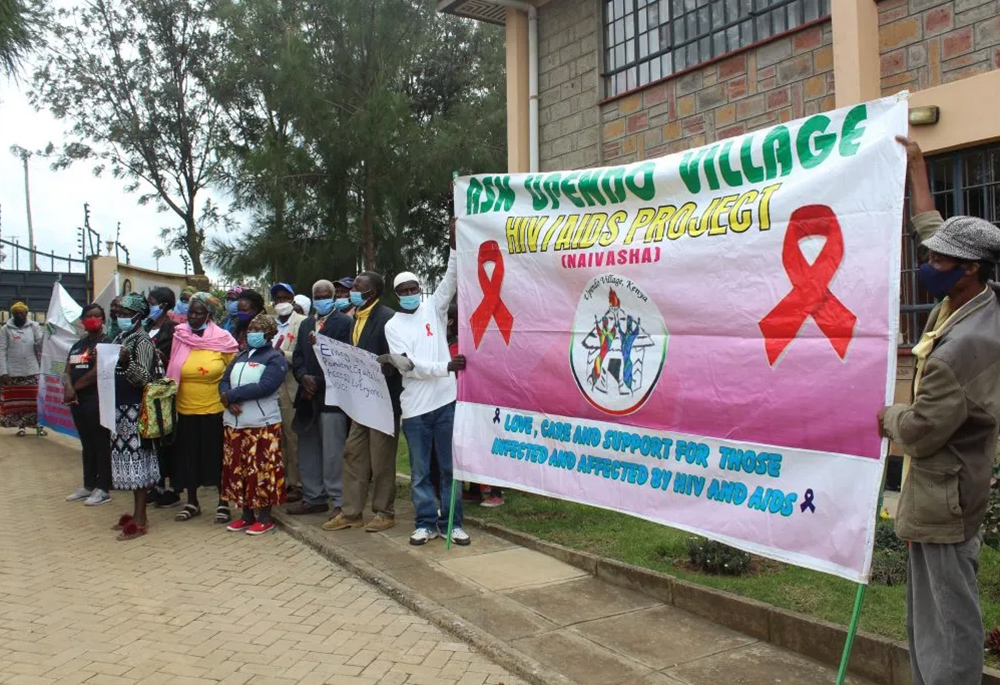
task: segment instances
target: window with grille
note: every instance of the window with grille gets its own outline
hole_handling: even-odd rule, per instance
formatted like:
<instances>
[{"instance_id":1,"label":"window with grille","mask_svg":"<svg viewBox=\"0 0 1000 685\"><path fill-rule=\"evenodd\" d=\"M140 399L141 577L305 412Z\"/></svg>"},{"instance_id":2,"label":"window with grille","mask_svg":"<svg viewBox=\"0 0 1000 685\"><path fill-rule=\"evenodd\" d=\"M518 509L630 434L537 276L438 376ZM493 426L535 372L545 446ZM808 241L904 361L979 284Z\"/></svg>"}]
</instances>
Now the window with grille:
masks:
<instances>
[{"instance_id":1,"label":"window with grille","mask_svg":"<svg viewBox=\"0 0 1000 685\"><path fill-rule=\"evenodd\" d=\"M928 175L936 207L944 218L959 215L978 216L1000 225L1000 143L933 156L927 159ZM920 256L913 237L905 226L902 261L900 336L902 344L908 347L917 343L929 313L934 305L932 298L921 289L917 278Z\"/></svg>"},{"instance_id":2,"label":"window with grille","mask_svg":"<svg viewBox=\"0 0 1000 685\"><path fill-rule=\"evenodd\" d=\"M617 95L755 43L791 30L829 14L830 0L603 0L605 89L607 98Z\"/></svg>"}]
</instances>

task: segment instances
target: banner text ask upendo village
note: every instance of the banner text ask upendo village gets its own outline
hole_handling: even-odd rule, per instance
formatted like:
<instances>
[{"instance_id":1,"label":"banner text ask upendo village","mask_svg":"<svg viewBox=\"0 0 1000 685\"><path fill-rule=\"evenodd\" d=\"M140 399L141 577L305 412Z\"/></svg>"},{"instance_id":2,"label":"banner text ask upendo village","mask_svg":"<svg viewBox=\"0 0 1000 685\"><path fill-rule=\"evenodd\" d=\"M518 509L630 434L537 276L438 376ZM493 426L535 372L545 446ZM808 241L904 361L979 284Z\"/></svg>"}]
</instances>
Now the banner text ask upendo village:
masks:
<instances>
[{"instance_id":1,"label":"banner text ask upendo village","mask_svg":"<svg viewBox=\"0 0 1000 685\"><path fill-rule=\"evenodd\" d=\"M533 210L546 214L507 217L505 230L508 254L575 251L616 246L654 246L663 241L747 232L752 226L763 232L771 228L771 202L782 186L779 180L797 169L809 170L820 166L834 154L845 157L857 154L867 118L867 107L861 104L848 111L840 127L833 127L831 118L820 113L805 120L794 135L787 126L779 125L765 133L751 134L684 153L678 174L691 195L720 191L705 204L692 201L658 205L646 204L663 195L657 191L653 160L637 165L526 175L521 187L513 186L509 175L471 177L466 196L467 215L510 211L520 193L530 194ZM606 253L606 264L659 261L659 249L623 249ZM591 254L563 255L564 267L600 266ZM632 207L614 208L628 201Z\"/></svg>"}]
</instances>

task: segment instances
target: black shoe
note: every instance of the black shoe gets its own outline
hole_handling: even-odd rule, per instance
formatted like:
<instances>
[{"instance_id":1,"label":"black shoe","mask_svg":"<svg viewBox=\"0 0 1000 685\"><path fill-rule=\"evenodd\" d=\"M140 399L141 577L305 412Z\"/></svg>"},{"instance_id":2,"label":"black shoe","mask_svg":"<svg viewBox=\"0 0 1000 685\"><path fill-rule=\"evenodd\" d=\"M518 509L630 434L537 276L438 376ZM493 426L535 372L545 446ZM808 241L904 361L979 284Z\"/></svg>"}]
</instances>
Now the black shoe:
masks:
<instances>
[{"instance_id":1,"label":"black shoe","mask_svg":"<svg viewBox=\"0 0 1000 685\"><path fill-rule=\"evenodd\" d=\"M327 512L329 508L328 504L324 503L325 504L308 505L303 502L299 502L285 510L287 514L294 515L304 515Z\"/></svg>"},{"instance_id":2,"label":"black shoe","mask_svg":"<svg viewBox=\"0 0 1000 685\"><path fill-rule=\"evenodd\" d=\"M178 493L177 493L172 490L166 490L157 496L155 506L157 508L169 508L181 504L181 499Z\"/></svg>"}]
</instances>

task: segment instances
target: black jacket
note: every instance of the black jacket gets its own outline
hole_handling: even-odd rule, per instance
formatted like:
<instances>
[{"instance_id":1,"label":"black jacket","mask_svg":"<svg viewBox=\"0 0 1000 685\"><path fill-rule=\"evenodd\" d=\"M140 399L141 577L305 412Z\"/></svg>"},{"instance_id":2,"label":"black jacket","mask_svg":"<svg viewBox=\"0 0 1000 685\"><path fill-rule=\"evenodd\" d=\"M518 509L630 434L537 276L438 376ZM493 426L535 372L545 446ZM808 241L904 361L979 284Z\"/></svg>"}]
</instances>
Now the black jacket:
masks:
<instances>
[{"instance_id":1,"label":"black jacket","mask_svg":"<svg viewBox=\"0 0 1000 685\"><path fill-rule=\"evenodd\" d=\"M380 304L374 304L374 310L369 315L361 334L357 347L379 356L391 353L385 334L385 325L397 313L390 308ZM402 377L395 367L388 365L383 365L383 369L386 374L386 379L395 415L399 417L401 413L400 397L402 392ZM358 325L355 317L352 328L351 342L353 340L353 326Z\"/></svg>"},{"instance_id":2,"label":"black jacket","mask_svg":"<svg viewBox=\"0 0 1000 685\"><path fill-rule=\"evenodd\" d=\"M167 317L152 340L156 348L160 355L164 368L168 367L172 350L172 342L175 329L177 325L175 321ZM151 330L151 326L147 326L147 330Z\"/></svg>"},{"instance_id":3,"label":"black jacket","mask_svg":"<svg viewBox=\"0 0 1000 685\"><path fill-rule=\"evenodd\" d=\"M310 339L310 333L315 332L316 318L311 316L305 319L300 325L292 360L292 373L299 385L294 404L296 411L294 423L296 431L301 431L309 427L320 412L338 412L343 411L338 407L328 407L325 403L325 377L321 366L316 357ZM346 344L351 344L351 318L335 310L326 319L321 329L318 333ZM302 399L304 389L301 384L302 377L307 375L315 377L318 388L311 401Z\"/></svg>"}]
</instances>

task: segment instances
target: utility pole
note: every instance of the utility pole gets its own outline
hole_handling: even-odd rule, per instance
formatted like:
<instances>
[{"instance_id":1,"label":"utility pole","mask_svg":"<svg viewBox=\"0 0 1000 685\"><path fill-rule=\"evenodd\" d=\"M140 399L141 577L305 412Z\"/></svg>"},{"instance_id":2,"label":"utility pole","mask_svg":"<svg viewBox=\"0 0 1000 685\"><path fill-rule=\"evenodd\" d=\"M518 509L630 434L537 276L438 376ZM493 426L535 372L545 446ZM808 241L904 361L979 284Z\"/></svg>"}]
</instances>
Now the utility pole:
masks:
<instances>
[{"instance_id":1,"label":"utility pole","mask_svg":"<svg viewBox=\"0 0 1000 685\"><path fill-rule=\"evenodd\" d=\"M32 218L31 209L29 175L29 159L33 154L26 149L17 145L12 145L10 149L13 154L21 159L23 167L27 223L28 230L29 254L29 269L32 271L37 271L37 266L35 254L35 245Z\"/></svg>"}]
</instances>

